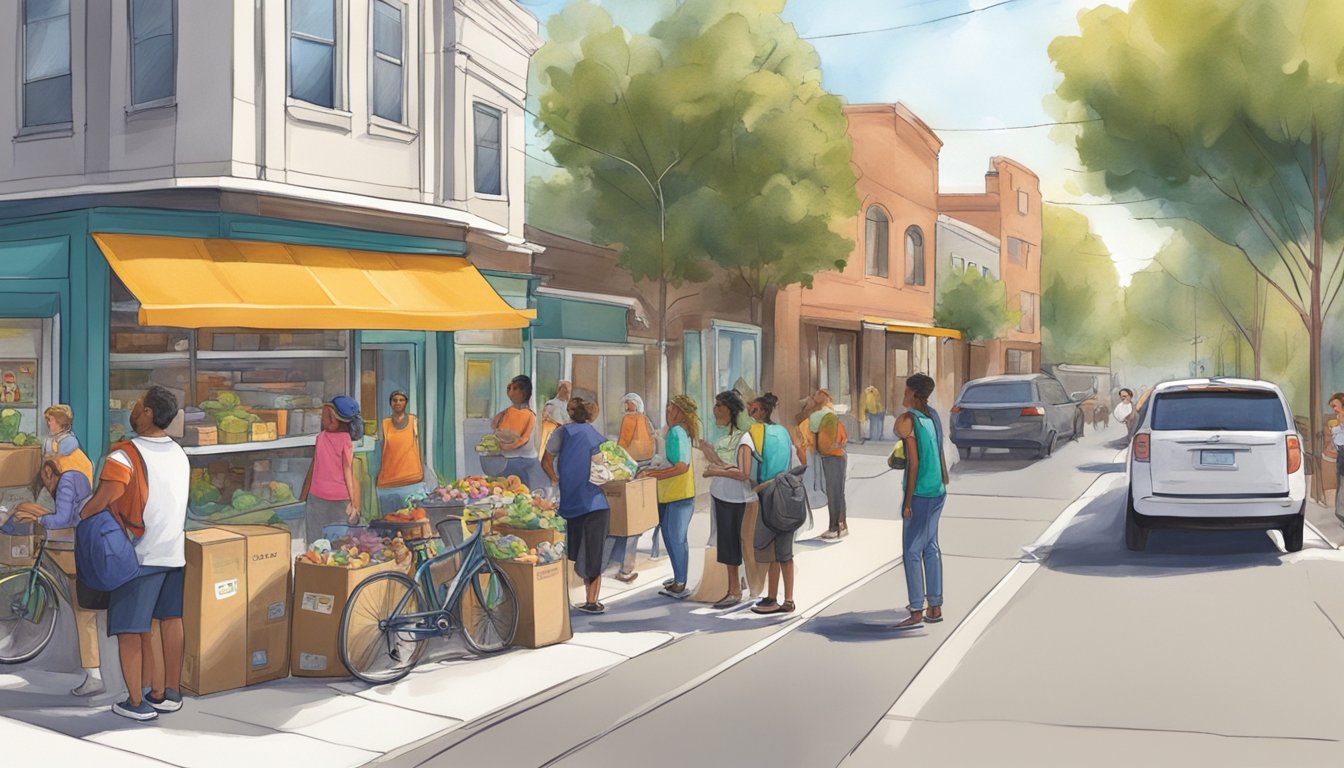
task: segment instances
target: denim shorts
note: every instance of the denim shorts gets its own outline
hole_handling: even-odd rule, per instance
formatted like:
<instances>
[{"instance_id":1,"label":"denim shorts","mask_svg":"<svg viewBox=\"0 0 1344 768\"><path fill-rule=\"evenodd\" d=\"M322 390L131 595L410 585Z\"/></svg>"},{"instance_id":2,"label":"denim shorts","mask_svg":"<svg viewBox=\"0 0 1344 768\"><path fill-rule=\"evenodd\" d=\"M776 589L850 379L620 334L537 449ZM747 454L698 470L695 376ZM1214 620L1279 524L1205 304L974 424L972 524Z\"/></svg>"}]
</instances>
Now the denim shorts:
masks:
<instances>
[{"instance_id":1,"label":"denim shorts","mask_svg":"<svg viewBox=\"0 0 1344 768\"><path fill-rule=\"evenodd\" d=\"M110 593L108 605L108 636L149 633L153 619L181 618L183 611L183 600L185 567L141 566L138 576Z\"/></svg>"}]
</instances>

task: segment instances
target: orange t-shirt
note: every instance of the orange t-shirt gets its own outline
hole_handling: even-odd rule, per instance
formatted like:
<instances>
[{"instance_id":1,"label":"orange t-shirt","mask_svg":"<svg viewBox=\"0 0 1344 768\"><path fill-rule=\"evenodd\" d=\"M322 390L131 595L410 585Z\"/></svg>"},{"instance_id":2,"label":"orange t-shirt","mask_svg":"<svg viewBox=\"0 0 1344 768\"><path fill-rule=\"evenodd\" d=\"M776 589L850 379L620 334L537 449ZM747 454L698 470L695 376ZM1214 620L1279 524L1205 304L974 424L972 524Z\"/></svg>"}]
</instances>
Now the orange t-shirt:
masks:
<instances>
[{"instance_id":1,"label":"orange t-shirt","mask_svg":"<svg viewBox=\"0 0 1344 768\"><path fill-rule=\"evenodd\" d=\"M105 461L99 479L120 483L126 487L122 495L109 505L112 512L130 531L133 536L139 537L145 534L144 517L145 506L148 498L147 473L143 459L133 441L125 441L113 445L109 450L109 455L119 450L124 452L132 461L135 466L134 470L114 460Z\"/></svg>"},{"instance_id":2,"label":"orange t-shirt","mask_svg":"<svg viewBox=\"0 0 1344 768\"><path fill-rule=\"evenodd\" d=\"M510 447L501 446L503 455L515 458L535 458L537 454L531 443L533 430L535 426L536 415L529 407L511 405L499 414L494 421L494 429L501 431L513 432L519 436L519 443Z\"/></svg>"},{"instance_id":3,"label":"orange t-shirt","mask_svg":"<svg viewBox=\"0 0 1344 768\"><path fill-rule=\"evenodd\" d=\"M391 418L385 418L382 423L382 444L381 463L376 485L385 488L396 488L420 482L424 476L418 441L418 424L415 416L408 414L407 424L401 429L395 427Z\"/></svg>"},{"instance_id":4,"label":"orange t-shirt","mask_svg":"<svg viewBox=\"0 0 1344 768\"><path fill-rule=\"evenodd\" d=\"M650 420L642 413L627 413L623 418L618 443L621 447L625 449L635 461L646 461L652 458L655 449Z\"/></svg>"}]
</instances>

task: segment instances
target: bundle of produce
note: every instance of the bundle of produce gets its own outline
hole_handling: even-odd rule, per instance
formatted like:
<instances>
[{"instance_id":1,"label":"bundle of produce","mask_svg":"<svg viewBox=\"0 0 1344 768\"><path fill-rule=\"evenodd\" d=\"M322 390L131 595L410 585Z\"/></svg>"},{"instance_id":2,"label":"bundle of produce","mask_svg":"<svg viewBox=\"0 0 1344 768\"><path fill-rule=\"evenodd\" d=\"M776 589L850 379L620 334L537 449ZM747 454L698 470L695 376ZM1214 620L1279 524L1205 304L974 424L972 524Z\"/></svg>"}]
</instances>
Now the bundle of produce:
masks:
<instances>
[{"instance_id":1,"label":"bundle of produce","mask_svg":"<svg viewBox=\"0 0 1344 768\"><path fill-rule=\"evenodd\" d=\"M427 513L425 509L420 507L412 509L401 509L383 516L381 519L390 522L396 522L400 523L422 521L427 520Z\"/></svg>"},{"instance_id":2,"label":"bundle of produce","mask_svg":"<svg viewBox=\"0 0 1344 768\"><path fill-rule=\"evenodd\" d=\"M491 434L483 436L478 442L475 447L475 452L481 455L499 455L502 451L499 440L495 435Z\"/></svg>"},{"instance_id":3,"label":"bundle of produce","mask_svg":"<svg viewBox=\"0 0 1344 768\"><path fill-rule=\"evenodd\" d=\"M555 514L555 506L552 502L529 495L520 495L513 496L513 501L504 508L506 515L500 522L511 527L522 529L550 529L563 531L565 526L564 519Z\"/></svg>"},{"instance_id":4,"label":"bundle of produce","mask_svg":"<svg viewBox=\"0 0 1344 768\"><path fill-rule=\"evenodd\" d=\"M242 408L240 398L233 392L226 391L218 394L217 399L201 402L200 407L210 419L214 421L221 432L236 434L248 432L252 424L260 421L260 417Z\"/></svg>"},{"instance_id":5,"label":"bundle of produce","mask_svg":"<svg viewBox=\"0 0 1344 768\"><path fill-rule=\"evenodd\" d=\"M614 479L619 481L632 479L637 472L638 468L636 463L625 450L613 441L608 441L601 444L599 448L608 466L612 472Z\"/></svg>"},{"instance_id":6,"label":"bundle of produce","mask_svg":"<svg viewBox=\"0 0 1344 768\"><path fill-rule=\"evenodd\" d=\"M565 544L561 542L553 544L549 542L541 542L535 550L539 558L539 564L547 564L563 560L565 556Z\"/></svg>"},{"instance_id":7,"label":"bundle of produce","mask_svg":"<svg viewBox=\"0 0 1344 768\"><path fill-rule=\"evenodd\" d=\"M493 534L483 539L483 544L488 556L498 560L511 560L528 554L528 548L525 542L518 536Z\"/></svg>"},{"instance_id":8,"label":"bundle of produce","mask_svg":"<svg viewBox=\"0 0 1344 768\"><path fill-rule=\"evenodd\" d=\"M0 413L0 442L7 443L14 443L17 437L20 433L21 413L13 408L4 408Z\"/></svg>"},{"instance_id":9,"label":"bundle of produce","mask_svg":"<svg viewBox=\"0 0 1344 768\"><path fill-rule=\"evenodd\" d=\"M202 470L198 476L193 476L189 483L189 503L194 507L200 507L217 502L221 499L221 491L215 487L209 474L208 470Z\"/></svg>"}]
</instances>

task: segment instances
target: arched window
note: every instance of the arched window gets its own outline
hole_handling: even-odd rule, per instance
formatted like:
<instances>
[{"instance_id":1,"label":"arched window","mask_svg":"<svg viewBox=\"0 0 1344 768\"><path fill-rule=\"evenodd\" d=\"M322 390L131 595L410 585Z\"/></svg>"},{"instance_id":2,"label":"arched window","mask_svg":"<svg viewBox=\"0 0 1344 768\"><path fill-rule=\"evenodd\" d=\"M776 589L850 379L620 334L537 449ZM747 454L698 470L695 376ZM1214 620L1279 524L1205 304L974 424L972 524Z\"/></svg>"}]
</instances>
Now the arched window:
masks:
<instances>
[{"instance_id":1,"label":"arched window","mask_svg":"<svg viewBox=\"0 0 1344 768\"><path fill-rule=\"evenodd\" d=\"M865 245L866 251L865 274L884 278L888 277L889 247L889 218L878 206L871 206L867 211L865 219Z\"/></svg>"},{"instance_id":2,"label":"arched window","mask_svg":"<svg viewBox=\"0 0 1344 768\"><path fill-rule=\"evenodd\" d=\"M911 226L905 231L906 283L912 285L925 285L925 260L924 237L919 227Z\"/></svg>"}]
</instances>

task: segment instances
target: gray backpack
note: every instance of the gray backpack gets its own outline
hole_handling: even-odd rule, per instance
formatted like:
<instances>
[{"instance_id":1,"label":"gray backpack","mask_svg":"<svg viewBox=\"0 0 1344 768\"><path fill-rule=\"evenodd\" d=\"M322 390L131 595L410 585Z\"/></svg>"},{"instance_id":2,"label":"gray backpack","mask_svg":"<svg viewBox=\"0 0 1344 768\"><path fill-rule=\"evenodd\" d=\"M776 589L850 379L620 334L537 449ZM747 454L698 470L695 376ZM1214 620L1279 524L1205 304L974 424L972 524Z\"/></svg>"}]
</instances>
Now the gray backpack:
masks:
<instances>
[{"instance_id":1,"label":"gray backpack","mask_svg":"<svg viewBox=\"0 0 1344 768\"><path fill-rule=\"evenodd\" d=\"M808 520L809 510L806 492L801 477L806 467L799 466L777 476L761 490L761 501L760 518L766 527L777 533L790 533L799 529Z\"/></svg>"}]
</instances>

